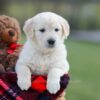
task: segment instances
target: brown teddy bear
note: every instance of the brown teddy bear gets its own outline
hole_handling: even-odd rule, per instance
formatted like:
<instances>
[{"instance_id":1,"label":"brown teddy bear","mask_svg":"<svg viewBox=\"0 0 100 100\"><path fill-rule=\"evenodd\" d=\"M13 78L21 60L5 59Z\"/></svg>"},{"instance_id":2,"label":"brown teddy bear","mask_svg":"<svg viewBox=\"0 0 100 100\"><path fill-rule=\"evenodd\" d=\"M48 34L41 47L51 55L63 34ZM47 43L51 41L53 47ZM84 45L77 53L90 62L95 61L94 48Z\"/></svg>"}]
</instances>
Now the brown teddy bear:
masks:
<instances>
[{"instance_id":1,"label":"brown teddy bear","mask_svg":"<svg viewBox=\"0 0 100 100\"><path fill-rule=\"evenodd\" d=\"M20 37L21 33L20 27L18 22L15 18L3 15L1 15L0 18L0 73L2 72L6 72L7 70L7 72L11 71L15 71L13 70L19 55L20 51L22 47L22 45L18 44L17 43Z\"/></svg>"}]
</instances>

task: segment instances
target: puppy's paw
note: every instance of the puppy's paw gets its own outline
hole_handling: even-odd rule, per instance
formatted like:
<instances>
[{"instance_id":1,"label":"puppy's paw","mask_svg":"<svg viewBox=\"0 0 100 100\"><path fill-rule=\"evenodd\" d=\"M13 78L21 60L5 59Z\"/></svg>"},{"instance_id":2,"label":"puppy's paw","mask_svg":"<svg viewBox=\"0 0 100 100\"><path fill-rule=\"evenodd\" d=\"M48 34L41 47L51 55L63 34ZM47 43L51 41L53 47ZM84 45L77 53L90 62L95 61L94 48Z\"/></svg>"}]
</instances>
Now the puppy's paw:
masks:
<instances>
[{"instance_id":1,"label":"puppy's paw","mask_svg":"<svg viewBox=\"0 0 100 100\"><path fill-rule=\"evenodd\" d=\"M31 84L31 80L26 80L28 79L23 80L25 79L22 80L18 79L17 83L21 90L28 90L30 88Z\"/></svg>"},{"instance_id":2,"label":"puppy's paw","mask_svg":"<svg viewBox=\"0 0 100 100\"><path fill-rule=\"evenodd\" d=\"M60 82L57 80L51 80L53 81L49 80L47 82L47 90L52 94L56 94L60 89Z\"/></svg>"}]
</instances>

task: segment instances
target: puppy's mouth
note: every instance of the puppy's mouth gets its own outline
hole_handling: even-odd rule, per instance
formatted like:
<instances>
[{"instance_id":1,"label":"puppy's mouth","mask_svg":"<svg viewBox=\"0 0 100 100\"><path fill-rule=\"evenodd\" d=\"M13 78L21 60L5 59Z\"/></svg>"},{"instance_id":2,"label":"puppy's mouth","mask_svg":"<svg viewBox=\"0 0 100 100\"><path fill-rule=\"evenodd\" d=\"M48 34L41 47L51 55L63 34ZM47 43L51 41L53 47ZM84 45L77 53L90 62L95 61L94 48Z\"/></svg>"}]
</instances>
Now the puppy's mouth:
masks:
<instances>
[{"instance_id":1,"label":"puppy's mouth","mask_svg":"<svg viewBox=\"0 0 100 100\"><path fill-rule=\"evenodd\" d=\"M45 47L50 48L52 49L56 47L55 45L48 45Z\"/></svg>"}]
</instances>

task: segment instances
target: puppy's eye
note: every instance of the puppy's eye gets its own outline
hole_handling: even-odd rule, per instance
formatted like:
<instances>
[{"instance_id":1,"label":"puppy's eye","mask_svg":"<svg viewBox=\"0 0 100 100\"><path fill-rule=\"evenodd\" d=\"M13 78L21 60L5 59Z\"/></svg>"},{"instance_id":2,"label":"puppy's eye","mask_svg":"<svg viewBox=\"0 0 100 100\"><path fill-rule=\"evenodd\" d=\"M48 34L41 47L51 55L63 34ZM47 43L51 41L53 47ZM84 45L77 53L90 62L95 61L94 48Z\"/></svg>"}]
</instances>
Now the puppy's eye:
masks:
<instances>
[{"instance_id":1,"label":"puppy's eye","mask_svg":"<svg viewBox=\"0 0 100 100\"><path fill-rule=\"evenodd\" d=\"M57 28L55 28L55 31L58 32L60 30Z\"/></svg>"},{"instance_id":2,"label":"puppy's eye","mask_svg":"<svg viewBox=\"0 0 100 100\"><path fill-rule=\"evenodd\" d=\"M40 32L44 33L45 31L45 29L43 28L39 30Z\"/></svg>"}]
</instances>

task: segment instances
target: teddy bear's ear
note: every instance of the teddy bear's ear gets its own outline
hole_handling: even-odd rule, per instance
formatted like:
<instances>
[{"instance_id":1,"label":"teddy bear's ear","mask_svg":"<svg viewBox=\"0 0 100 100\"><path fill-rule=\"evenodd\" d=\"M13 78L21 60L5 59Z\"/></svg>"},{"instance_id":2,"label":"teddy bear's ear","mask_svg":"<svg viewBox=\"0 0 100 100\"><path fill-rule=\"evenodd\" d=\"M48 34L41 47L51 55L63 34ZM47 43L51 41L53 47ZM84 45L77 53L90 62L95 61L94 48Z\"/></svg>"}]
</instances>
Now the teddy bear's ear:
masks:
<instances>
[{"instance_id":1,"label":"teddy bear's ear","mask_svg":"<svg viewBox=\"0 0 100 100\"><path fill-rule=\"evenodd\" d=\"M66 22L68 21L63 18L61 18L60 21L61 21L62 31L62 36L67 39L67 38L69 35L70 31L70 27L68 22Z\"/></svg>"},{"instance_id":2,"label":"teddy bear's ear","mask_svg":"<svg viewBox=\"0 0 100 100\"><path fill-rule=\"evenodd\" d=\"M28 19L25 23L25 24L23 28L23 30L28 38L33 38L34 33L33 32L33 23L32 19Z\"/></svg>"}]
</instances>

